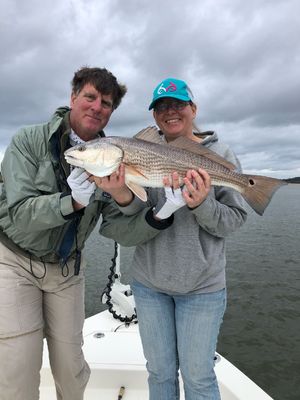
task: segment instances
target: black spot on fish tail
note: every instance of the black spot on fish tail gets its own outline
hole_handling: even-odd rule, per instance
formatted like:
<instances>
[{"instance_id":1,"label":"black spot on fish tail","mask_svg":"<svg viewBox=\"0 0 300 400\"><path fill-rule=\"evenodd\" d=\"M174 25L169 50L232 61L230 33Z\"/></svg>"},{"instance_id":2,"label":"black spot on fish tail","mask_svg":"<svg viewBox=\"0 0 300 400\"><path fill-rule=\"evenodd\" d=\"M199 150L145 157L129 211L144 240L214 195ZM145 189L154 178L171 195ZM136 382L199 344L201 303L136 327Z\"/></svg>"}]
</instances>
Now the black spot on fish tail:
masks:
<instances>
[{"instance_id":1,"label":"black spot on fish tail","mask_svg":"<svg viewBox=\"0 0 300 400\"><path fill-rule=\"evenodd\" d=\"M243 196L248 203L254 210L254 211L262 216L266 208L270 202L276 190L282 186L288 184L283 180L263 176L253 175L245 175L248 179L248 185L244 189Z\"/></svg>"}]
</instances>

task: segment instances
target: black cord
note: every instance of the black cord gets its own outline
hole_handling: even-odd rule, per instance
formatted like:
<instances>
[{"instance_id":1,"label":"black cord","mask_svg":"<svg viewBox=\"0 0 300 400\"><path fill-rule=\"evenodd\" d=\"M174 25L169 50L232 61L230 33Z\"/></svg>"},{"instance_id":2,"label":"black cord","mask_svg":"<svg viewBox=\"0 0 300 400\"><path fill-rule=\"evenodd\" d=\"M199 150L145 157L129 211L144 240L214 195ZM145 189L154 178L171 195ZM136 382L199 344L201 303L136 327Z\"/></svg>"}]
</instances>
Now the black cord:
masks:
<instances>
[{"instance_id":1,"label":"black cord","mask_svg":"<svg viewBox=\"0 0 300 400\"><path fill-rule=\"evenodd\" d=\"M41 261L44 267L44 273L40 276L38 276L34 273L32 263L32 259L30 254L29 260L30 264L30 272L34 278L39 279L43 279L45 277L46 273L46 266L44 261L42 259Z\"/></svg>"},{"instance_id":2,"label":"black cord","mask_svg":"<svg viewBox=\"0 0 300 400\"><path fill-rule=\"evenodd\" d=\"M131 322L126 322L119 325L115 328L113 332L117 332L121 327L127 327L125 328L129 327L130 324L137 324L138 322L139 321L135 320Z\"/></svg>"},{"instance_id":3,"label":"black cord","mask_svg":"<svg viewBox=\"0 0 300 400\"><path fill-rule=\"evenodd\" d=\"M81 262L81 250L79 250L78 245L78 227L80 220L81 219L77 217L75 221L76 225L75 238L75 243L76 253L74 265L74 275L79 275ZM70 269L68 263L68 259L64 261L64 262L61 266L61 273L63 277L67 277L69 274ZM65 270L66 272L63 271Z\"/></svg>"},{"instance_id":4,"label":"black cord","mask_svg":"<svg viewBox=\"0 0 300 400\"><path fill-rule=\"evenodd\" d=\"M61 273L64 278L68 277L69 273L69 267L67 263L67 260L61 267ZM66 270L66 272L63 271Z\"/></svg>"},{"instance_id":5,"label":"black cord","mask_svg":"<svg viewBox=\"0 0 300 400\"><path fill-rule=\"evenodd\" d=\"M112 286L114 282L114 279L118 278L118 274L115 273L116 261L118 254L118 243L114 241L114 255L112 259L111 260L112 264L110 268L110 273L108 276L108 283L105 288L102 294L102 297L105 293L107 299L106 303L108 307L108 311L112 314L114 318L126 323L127 324L129 324L134 321L137 317L138 316L134 313L131 317L126 317L128 316L122 317L119 313L118 315L114 309L113 311L113 304L111 300L112 299L110 294L112 289Z\"/></svg>"}]
</instances>

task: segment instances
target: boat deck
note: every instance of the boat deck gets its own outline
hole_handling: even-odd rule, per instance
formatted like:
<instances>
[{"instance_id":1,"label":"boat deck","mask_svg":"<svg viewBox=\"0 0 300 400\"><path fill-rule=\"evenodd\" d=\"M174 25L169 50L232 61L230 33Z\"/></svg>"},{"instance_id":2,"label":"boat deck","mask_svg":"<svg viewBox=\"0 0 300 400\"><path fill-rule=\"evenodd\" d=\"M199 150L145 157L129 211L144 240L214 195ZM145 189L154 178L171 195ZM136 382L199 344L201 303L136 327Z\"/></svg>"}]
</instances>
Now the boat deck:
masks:
<instances>
[{"instance_id":1,"label":"boat deck","mask_svg":"<svg viewBox=\"0 0 300 400\"><path fill-rule=\"evenodd\" d=\"M128 327L119 321L114 319L107 310L85 320L84 330L84 353L91 369L91 376L85 394L85 400L117 400L121 386L125 386L124 400L148 400L147 383L147 373L137 324L132 324ZM252 381L223 357L219 355L215 369L219 384L222 400L273 400ZM55 396L55 390L48 359L47 347L45 344L43 367L41 377L41 400L53 400ZM184 399L183 390L181 386L182 399Z\"/></svg>"}]
</instances>

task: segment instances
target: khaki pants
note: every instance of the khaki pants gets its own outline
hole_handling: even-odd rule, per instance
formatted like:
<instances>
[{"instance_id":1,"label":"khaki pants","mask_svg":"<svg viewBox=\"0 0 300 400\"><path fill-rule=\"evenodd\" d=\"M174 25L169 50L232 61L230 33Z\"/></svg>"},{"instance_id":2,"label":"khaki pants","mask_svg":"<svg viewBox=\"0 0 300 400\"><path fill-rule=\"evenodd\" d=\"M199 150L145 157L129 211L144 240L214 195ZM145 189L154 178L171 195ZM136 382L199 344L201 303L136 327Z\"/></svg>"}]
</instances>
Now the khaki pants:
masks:
<instances>
[{"instance_id":1,"label":"khaki pants","mask_svg":"<svg viewBox=\"0 0 300 400\"><path fill-rule=\"evenodd\" d=\"M46 337L49 350L50 363L56 386L57 400L82 400L84 391L90 375L90 370L84 358L82 350L82 330L84 319L84 286L83 263L79 275L74 277L73 261L69 263L69 276L63 277L61 267L57 264L43 263L30 260L14 253L0 243L0 400L37 400L39 397L40 371L42 363L43 337Z\"/></svg>"}]
</instances>

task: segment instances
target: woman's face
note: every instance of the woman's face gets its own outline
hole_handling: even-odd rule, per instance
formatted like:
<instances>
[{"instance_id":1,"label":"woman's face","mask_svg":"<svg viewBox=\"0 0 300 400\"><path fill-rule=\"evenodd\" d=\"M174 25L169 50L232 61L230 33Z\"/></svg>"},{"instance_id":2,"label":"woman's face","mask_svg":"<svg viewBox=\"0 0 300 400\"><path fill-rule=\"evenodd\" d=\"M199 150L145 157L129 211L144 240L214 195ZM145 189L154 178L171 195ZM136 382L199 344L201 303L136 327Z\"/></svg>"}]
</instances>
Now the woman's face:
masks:
<instances>
[{"instance_id":1,"label":"woman's face","mask_svg":"<svg viewBox=\"0 0 300 400\"><path fill-rule=\"evenodd\" d=\"M173 140L180 136L185 136L191 138L193 137L193 121L196 115L196 110L197 108L195 104L191 102L187 102L179 100L172 98L164 98L156 102L154 108L153 115L157 124L159 128L163 133L168 141Z\"/></svg>"}]
</instances>

